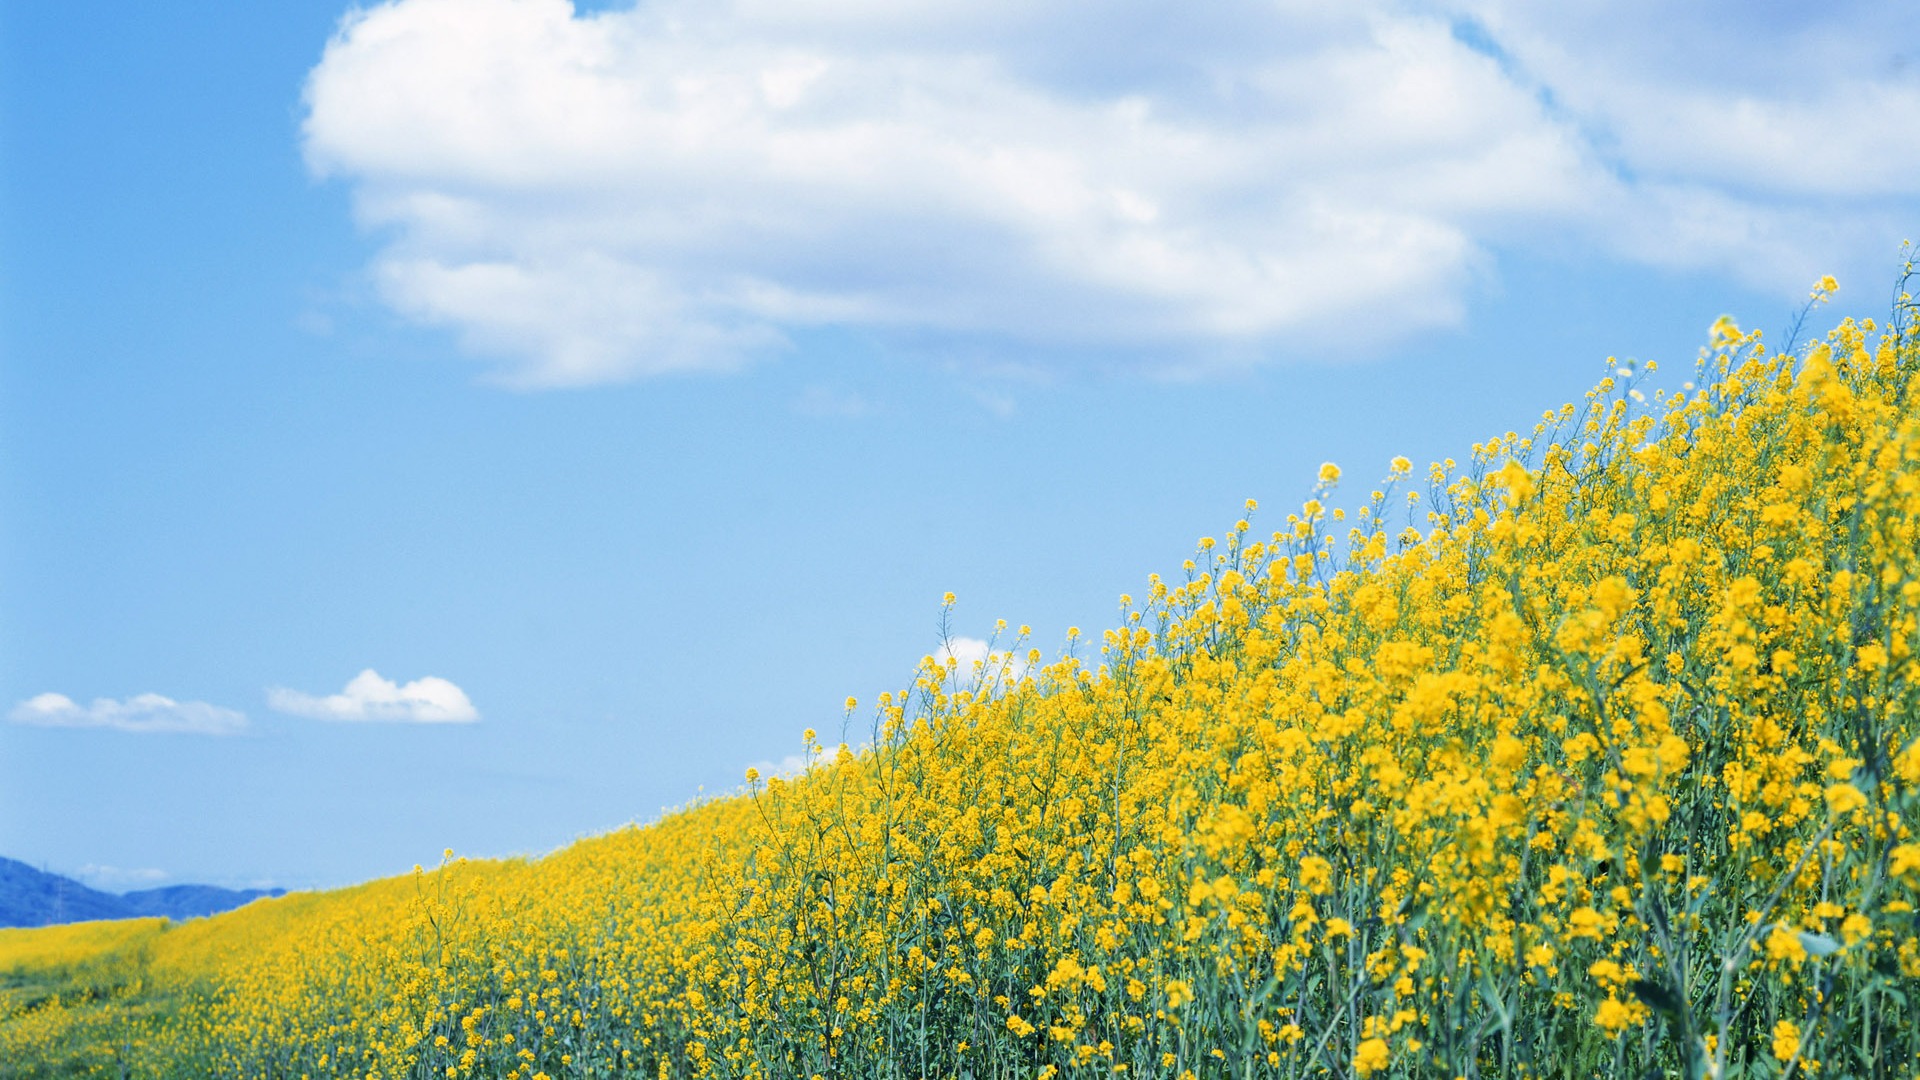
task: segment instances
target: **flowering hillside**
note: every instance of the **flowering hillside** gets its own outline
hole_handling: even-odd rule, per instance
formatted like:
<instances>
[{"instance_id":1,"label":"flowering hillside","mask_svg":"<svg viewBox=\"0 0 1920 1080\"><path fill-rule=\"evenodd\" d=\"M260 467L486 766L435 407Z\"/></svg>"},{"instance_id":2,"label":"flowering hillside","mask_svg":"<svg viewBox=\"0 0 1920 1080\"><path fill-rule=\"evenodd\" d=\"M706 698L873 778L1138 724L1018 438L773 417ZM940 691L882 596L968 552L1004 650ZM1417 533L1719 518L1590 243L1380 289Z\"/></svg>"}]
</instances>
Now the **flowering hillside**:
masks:
<instances>
[{"instance_id":1,"label":"flowering hillside","mask_svg":"<svg viewBox=\"0 0 1920 1080\"><path fill-rule=\"evenodd\" d=\"M208 921L117 935L61 963L121 971L89 997L10 999L0 1058L119 1075L434 1077L1263 1077L1920 1076L1920 841L1920 658L1920 334L1904 297L1888 327L1848 320L1811 348L1778 354L1723 319L1686 392L1650 395L1612 378L1526 433L1494 437L1414 486L1406 460L1352 513L1326 507L1340 472L1274 531L1241 521L1123 609L1117 626L1050 666L1018 636L975 671L928 661L913 686L874 705L870 749L820 747L803 777L749 778L745 791L530 862L463 862L338 893L262 902ZM0 939L0 970L25 979L27 937Z\"/></svg>"}]
</instances>

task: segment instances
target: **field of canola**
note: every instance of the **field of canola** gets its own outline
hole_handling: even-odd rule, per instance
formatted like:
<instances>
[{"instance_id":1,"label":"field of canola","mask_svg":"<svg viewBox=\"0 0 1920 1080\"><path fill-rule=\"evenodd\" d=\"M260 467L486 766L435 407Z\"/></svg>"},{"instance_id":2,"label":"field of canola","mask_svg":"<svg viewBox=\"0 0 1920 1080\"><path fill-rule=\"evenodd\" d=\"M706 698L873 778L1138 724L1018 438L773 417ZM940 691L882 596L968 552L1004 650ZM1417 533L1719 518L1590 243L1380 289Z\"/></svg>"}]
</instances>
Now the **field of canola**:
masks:
<instances>
[{"instance_id":1,"label":"field of canola","mask_svg":"<svg viewBox=\"0 0 1920 1080\"><path fill-rule=\"evenodd\" d=\"M1340 470L1274 532L1240 522L1122 607L1117 626L1047 665L1018 633L973 672L927 662L911 688L878 697L867 750L822 745L804 777L749 779L743 791L531 861L466 861L334 893L293 896L179 926L153 921L0 933L0 1074L246 1077L1186 1077L1920 1077L1920 656L1920 331L1904 293L1887 325L1845 320L1822 341L1780 353L1723 319L1685 392L1645 395L1623 378L1416 481L1406 460L1353 512L1326 507Z\"/></svg>"}]
</instances>

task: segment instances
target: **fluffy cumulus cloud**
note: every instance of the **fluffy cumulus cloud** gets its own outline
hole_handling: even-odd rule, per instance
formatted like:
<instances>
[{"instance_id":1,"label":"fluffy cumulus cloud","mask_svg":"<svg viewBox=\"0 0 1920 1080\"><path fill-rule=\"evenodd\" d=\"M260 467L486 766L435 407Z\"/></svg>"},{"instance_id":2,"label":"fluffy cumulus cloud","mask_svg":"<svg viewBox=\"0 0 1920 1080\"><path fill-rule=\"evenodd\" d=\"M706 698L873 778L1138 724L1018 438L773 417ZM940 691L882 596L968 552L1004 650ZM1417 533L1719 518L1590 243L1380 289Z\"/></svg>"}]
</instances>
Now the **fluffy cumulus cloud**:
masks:
<instances>
[{"instance_id":1,"label":"fluffy cumulus cloud","mask_svg":"<svg viewBox=\"0 0 1920 1080\"><path fill-rule=\"evenodd\" d=\"M479 714L463 690L447 679L429 676L400 685L368 668L352 679L340 693L320 696L283 688L268 690L268 705L277 712L314 719L351 722L464 723L478 721Z\"/></svg>"},{"instance_id":2,"label":"fluffy cumulus cloud","mask_svg":"<svg viewBox=\"0 0 1920 1080\"><path fill-rule=\"evenodd\" d=\"M1229 0L1196 8L1123 0L1093 14L1063 0L661 0L589 16L565 0L395 0L348 15L308 80L304 143L312 169L350 184L359 218L383 240L371 272L386 302L409 318L446 328L511 384L552 387L739 366L805 328L828 325L1033 354L1149 356L1164 364L1253 360L1316 340L1410 332L1459 319L1468 286L1511 244L1570 246L1667 267L1723 271L1798 291L1820 271L1864 265L1885 273L1902 223L1912 221L1915 148L1895 136L1920 124L1920 57L1899 57L1901 5L1705 4L1677 17L1663 4L1566 3Z\"/></svg>"},{"instance_id":3,"label":"fluffy cumulus cloud","mask_svg":"<svg viewBox=\"0 0 1920 1080\"><path fill-rule=\"evenodd\" d=\"M98 697L85 707L63 694L48 692L18 703L9 714L9 720L21 724L52 727L103 728L140 733L179 733L226 735L243 731L248 723L243 713L203 702L181 702L156 693L145 693L122 700Z\"/></svg>"}]
</instances>

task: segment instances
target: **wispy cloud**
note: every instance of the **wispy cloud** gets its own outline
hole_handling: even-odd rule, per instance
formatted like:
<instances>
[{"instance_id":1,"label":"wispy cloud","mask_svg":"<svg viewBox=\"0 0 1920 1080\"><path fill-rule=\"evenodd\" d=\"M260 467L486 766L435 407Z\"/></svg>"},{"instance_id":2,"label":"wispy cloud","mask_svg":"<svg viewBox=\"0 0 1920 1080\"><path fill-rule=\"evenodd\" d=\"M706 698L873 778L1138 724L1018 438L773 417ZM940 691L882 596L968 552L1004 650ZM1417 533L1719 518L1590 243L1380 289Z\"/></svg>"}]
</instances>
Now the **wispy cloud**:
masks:
<instances>
[{"instance_id":1,"label":"wispy cloud","mask_svg":"<svg viewBox=\"0 0 1920 1080\"><path fill-rule=\"evenodd\" d=\"M76 871L74 876L93 888L116 893L139 889L153 888L163 883L171 876L166 871L155 868L123 868L105 865L89 864Z\"/></svg>"},{"instance_id":2,"label":"wispy cloud","mask_svg":"<svg viewBox=\"0 0 1920 1080\"><path fill-rule=\"evenodd\" d=\"M369 668L352 679L340 693L321 696L283 688L273 688L268 691L268 704L275 711L314 719L351 722L464 723L478 721L479 714L463 690L446 679L428 676L401 685L385 678Z\"/></svg>"},{"instance_id":3,"label":"wispy cloud","mask_svg":"<svg viewBox=\"0 0 1920 1080\"><path fill-rule=\"evenodd\" d=\"M396 0L350 14L309 77L303 146L313 170L349 183L360 220L385 238L372 272L388 304L420 322L445 327L516 386L577 385L745 364L808 326L845 325L954 352L1084 357L1125 351L1171 371L1214 370L1321 343L1417 332L1461 319L1469 289L1511 244L1578 250L1664 266L1721 272L1798 293L1817 274L1864 264L1879 273L1920 206L1910 183L1920 150L1885 135L1920 124L1920 82L1892 51L1911 15L1898 0L1751 11L1727 1L1678 14L1665 4L1475 2L1310 4L1224 0L1203 10L1130 0L1104 6L1097 26L1067 0L850 4L810 0L666 0L584 16L566 0Z\"/></svg>"},{"instance_id":4,"label":"wispy cloud","mask_svg":"<svg viewBox=\"0 0 1920 1080\"><path fill-rule=\"evenodd\" d=\"M855 419L870 416L879 410L876 404L859 393L841 391L827 386L815 385L806 387L793 403L793 410L805 416L829 419Z\"/></svg>"},{"instance_id":5,"label":"wispy cloud","mask_svg":"<svg viewBox=\"0 0 1920 1080\"><path fill-rule=\"evenodd\" d=\"M9 720L21 724L51 727L102 728L141 733L180 733L227 735L244 731L248 721L242 712L202 702L181 702L156 693L139 694L123 701L98 697L85 707L63 694L48 692L23 701L10 710Z\"/></svg>"}]
</instances>

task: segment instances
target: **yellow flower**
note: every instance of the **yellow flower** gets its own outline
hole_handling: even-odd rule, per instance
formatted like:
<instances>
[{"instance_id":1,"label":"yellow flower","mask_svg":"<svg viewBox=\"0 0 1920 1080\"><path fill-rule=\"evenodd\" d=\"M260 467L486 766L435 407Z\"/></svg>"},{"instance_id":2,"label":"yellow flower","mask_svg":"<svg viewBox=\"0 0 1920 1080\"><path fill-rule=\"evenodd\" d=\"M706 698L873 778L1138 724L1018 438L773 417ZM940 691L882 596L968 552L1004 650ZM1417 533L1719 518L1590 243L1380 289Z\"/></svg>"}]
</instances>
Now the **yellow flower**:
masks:
<instances>
[{"instance_id":1,"label":"yellow flower","mask_svg":"<svg viewBox=\"0 0 1920 1080\"><path fill-rule=\"evenodd\" d=\"M1897 877L1909 877L1920 873L1920 844L1907 843L1895 846L1890 852L1889 872Z\"/></svg>"},{"instance_id":2,"label":"yellow flower","mask_svg":"<svg viewBox=\"0 0 1920 1080\"><path fill-rule=\"evenodd\" d=\"M1855 912L1844 919L1841 926L1842 934L1847 945L1851 946L1871 935L1873 931L1872 920L1860 912Z\"/></svg>"},{"instance_id":3,"label":"yellow flower","mask_svg":"<svg viewBox=\"0 0 1920 1080\"><path fill-rule=\"evenodd\" d=\"M1807 959L1807 954L1798 933L1783 924L1775 924L1765 940L1765 951L1772 960L1797 963Z\"/></svg>"},{"instance_id":4,"label":"yellow flower","mask_svg":"<svg viewBox=\"0 0 1920 1080\"><path fill-rule=\"evenodd\" d=\"M1827 787L1825 791L1825 801L1830 812L1837 816L1846 814L1866 806L1867 800L1864 794L1851 783L1841 782Z\"/></svg>"},{"instance_id":5,"label":"yellow flower","mask_svg":"<svg viewBox=\"0 0 1920 1080\"><path fill-rule=\"evenodd\" d=\"M1518 460L1509 460L1504 467L1494 474L1493 479L1508 491L1507 501L1510 506L1517 506L1528 498L1535 489L1535 482L1525 467Z\"/></svg>"},{"instance_id":6,"label":"yellow flower","mask_svg":"<svg viewBox=\"0 0 1920 1080\"><path fill-rule=\"evenodd\" d=\"M1616 1035L1633 1022L1633 1015L1631 1010L1617 998L1610 997L1600 1002L1593 1019L1594 1024L1612 1035Z\"/></svg>"},{"instance_id":7,"label":"yellow flower","mask_svg":"<svg viewBox=\"0 0 1920 1080\"><path fill-rule=\"evenodd\" d=\"M1388 1044L1383 1038L1373 1037L1362 1041L1357 1048L1352 1064L1354 1071L1363 1077L1388 1068L1390 1057Z\"/></svg>"},{"instance_id":8,"label":"yellow flower","mask_svg":"<svg viewBox=\"0 0 1920 1080\"><path fill-rule=\"evenodd\" d=\"M1771 1048L1775 1059L1784 1062L1790 1060L1798 1053L1801 1040L1801 1030L1795 1023L1784 1020L1777 1022L1773 1030Z\"/></svg>"},{"instance_id":9,"label":"yellow flower","mask_svg":"<svg viewBox=\"0 0 1920 1080\"><path fill-rule=\"evenodd\" d=\"M1566 936L1571 939L1576 938L1598 939L1602 935L1603 919L1599 912L1590 907L1583 907L1573 911L1568 918Z\"/></svg>"},{"instance_id":10,"label":"yellow flower","mask_svg":"<svg viewBox=\"0 0 1920 1080\"><path fill-rule=\"evenodd\" d=\"M1332 867L1328 860L1319 856L1308 856L1300 861L1299 876L1300 887L1315 895L1324 895L1330 892L1332 887Z\"/></svg>"}]
</instances>

